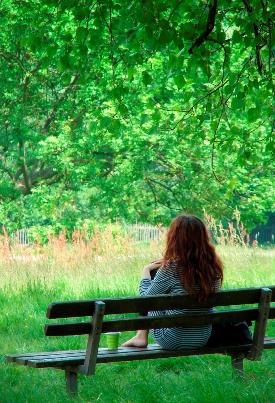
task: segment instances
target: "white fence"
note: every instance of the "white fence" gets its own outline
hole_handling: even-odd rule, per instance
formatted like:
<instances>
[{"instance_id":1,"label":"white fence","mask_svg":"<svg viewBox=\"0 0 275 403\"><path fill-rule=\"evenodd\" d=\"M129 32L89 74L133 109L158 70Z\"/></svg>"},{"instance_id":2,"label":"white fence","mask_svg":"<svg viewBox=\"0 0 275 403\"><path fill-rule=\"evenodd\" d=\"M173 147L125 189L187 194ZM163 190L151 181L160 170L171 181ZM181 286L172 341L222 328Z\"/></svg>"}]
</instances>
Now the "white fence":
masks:
<instances>
[{"instance_id":1,"label":"white fence","mask_svg":"<svg viewBox=\"0 0 275 403\"><path fill-rule=\"evenodd\" d=\"M29 241L28 230L26 229L21 229L16 231L16 238L15 238L20 245L29 245L30 242Z\"/></svg>"},{"instance_id":2,"label":"white fence","mask_svg":"<svg viewBox=\"0 0 275 403\"><path fill-rule=\"evenodd\" d=\"M132 236L135 240L140 241L148 242L149 241L156 241L160 240L163 236L165 232L166 228L159 226L155 226L147 224L141 224L135 223L137 224L133 224L125 225L125 230L128 235ZM14 238L20 245L29 245L30 241L28 231L27 229L21 229L16 231Z\"/></svg>"},{"instance_id":3,"label":"white fence","mask_svg":"<svg viewBox=\"0 0 275 403\"><path fill-rule=\"evenodd\" d=\"M148 224L140 224L136 223L138 224L126 225L126 232L138 241L149 241L160 240L163 236L165 231L164 227L153 226Z\"/></svg>"}]
</instances>

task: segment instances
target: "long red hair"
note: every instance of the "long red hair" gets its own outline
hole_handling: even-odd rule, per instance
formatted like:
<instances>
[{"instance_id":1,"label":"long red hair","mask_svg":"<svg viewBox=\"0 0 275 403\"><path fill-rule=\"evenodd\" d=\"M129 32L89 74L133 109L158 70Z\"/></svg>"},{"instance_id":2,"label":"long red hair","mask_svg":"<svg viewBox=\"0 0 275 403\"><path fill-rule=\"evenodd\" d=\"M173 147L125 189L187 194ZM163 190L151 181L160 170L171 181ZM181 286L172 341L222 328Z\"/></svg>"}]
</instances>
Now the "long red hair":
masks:
<instances>
[{"instance_id":1,"label":"long red hair","mask_svg":"<svg viewBox=\"0 0 275 403\"><path fill-rule=\"evenodd\" d=\"M222 285L223 277L223 265L212 244L207 230L205 224L198 218L194 216L181 215L173 220L168 230L166 243L166 247L164 255L164 266L172 262L176 263L181 282L184 288L189 292L196 295L199 301L205 300L211 292L215 291L213 287L219 280Z\"/></svg>"}]
</instances>

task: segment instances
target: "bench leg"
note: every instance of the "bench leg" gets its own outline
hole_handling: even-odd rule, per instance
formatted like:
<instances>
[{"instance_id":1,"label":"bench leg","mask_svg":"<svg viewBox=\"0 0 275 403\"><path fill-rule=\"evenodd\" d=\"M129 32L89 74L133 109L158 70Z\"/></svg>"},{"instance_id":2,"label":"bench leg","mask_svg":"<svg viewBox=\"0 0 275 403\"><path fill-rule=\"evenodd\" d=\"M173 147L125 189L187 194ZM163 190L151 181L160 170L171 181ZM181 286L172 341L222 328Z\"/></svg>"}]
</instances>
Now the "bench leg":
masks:
<instances>
[{"instance_id":1,"label":"bench leg","mask_svg":"<svg viewBox=\"0 0 275 403\"><path fill-rule=\"evenodd\" d=\"M238 376L242 377L243 379L244 375L244 371L243 364L244 357L242 356L231 356L231 361L232 367L234 371L233 373Z\"/></svg>"},{"instance_id":2,"label":"bench leg","mask_svg":"<svg viewBox=\"0 0 275 403\"><path fill-rule=\"evenodd\" d=\"M77 393L77 373L69 370L65 370L66 388L67 392L71 395L76 395Z\"/></svg>"}]
</instances>

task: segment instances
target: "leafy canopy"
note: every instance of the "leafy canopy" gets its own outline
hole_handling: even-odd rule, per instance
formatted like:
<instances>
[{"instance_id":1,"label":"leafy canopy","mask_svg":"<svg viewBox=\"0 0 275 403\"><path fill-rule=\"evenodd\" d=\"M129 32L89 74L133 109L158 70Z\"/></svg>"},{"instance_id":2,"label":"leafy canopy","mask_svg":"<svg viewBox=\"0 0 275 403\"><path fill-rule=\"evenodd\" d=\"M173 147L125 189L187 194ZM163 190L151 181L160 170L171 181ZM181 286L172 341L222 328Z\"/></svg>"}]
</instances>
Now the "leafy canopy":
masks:
<instances>
[{"instance_id":1,"label":"leafy canopy","mask_svg":"<svg viewBox=\"0 0 275 403\"><path fill-rule=\"evenodd\" d=\"M137 1L81 0L31 0L27 1L3 0L1 7L0 54L0 221L11 228L23 226L53 224L56 228L80 226L86 220L105 220L123 219L166 223L177 213L184 211L200 214L205 210L219 218L230 219L237 205L248 228L265 219L265 213L272 210L272 157L274 150L272 131L272 11L271 2L254 0L222 1L141 0Z\"/></svg>"}]
</instances>

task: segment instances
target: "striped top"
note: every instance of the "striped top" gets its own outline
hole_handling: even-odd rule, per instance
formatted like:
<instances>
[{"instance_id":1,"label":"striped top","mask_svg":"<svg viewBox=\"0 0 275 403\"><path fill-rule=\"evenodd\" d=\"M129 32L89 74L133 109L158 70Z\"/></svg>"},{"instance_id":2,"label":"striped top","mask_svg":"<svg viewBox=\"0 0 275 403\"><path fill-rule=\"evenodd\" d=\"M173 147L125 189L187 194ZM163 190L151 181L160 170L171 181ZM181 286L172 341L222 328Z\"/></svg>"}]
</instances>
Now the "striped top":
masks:
<instances>
[{"instance_id":1,"label":"striped top","mask_svg":"<svg viewBox=\"0 0 275 403\"><path fill-rule=\"evenodd\" d=\"M202 326L154 329L150 331L150 332L154 339L162 348L171 349L181 349L196 348L205 346L210 336L212 328L212 325L206 325ZM140 283L140 295L147 296L161 294L188 294L182 285L180 281L178 270L175 263L171 263L170 265L159 269L154 279L152 280L144 278ZM213 308L202 308L200 309L179 309L160 311L152 311L148 313L149 316L170 315L178 314L203 313L213 312ZM213 289L217 291L220 286L220 280L216 280L218 281L213 285Z\"/></svg>"}]
</instances>

